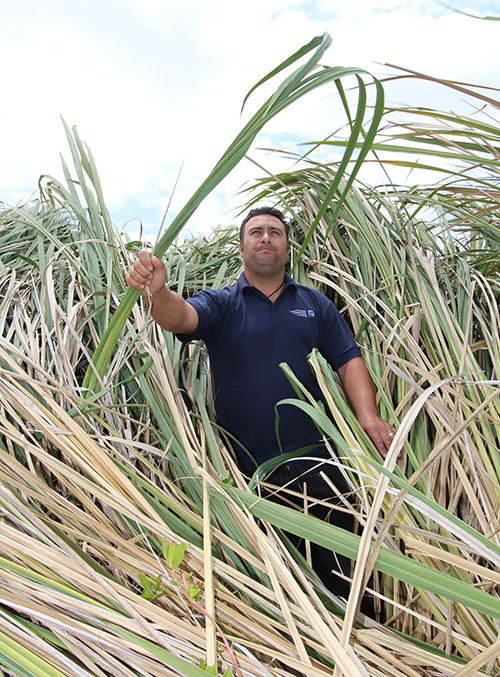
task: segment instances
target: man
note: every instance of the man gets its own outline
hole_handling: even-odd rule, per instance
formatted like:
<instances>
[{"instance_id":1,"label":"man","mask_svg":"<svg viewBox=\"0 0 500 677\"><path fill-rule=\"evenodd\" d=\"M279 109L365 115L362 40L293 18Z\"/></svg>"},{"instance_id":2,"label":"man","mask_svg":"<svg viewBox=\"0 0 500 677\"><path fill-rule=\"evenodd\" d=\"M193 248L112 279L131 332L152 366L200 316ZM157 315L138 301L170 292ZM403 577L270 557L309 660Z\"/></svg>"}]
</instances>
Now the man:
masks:
<instances>
[{"instance_id":1,"label":"man","mask_svg":"<svg viewBox=\"0 0 500 677\"><path fill-rule=\"evenodd\" d=\"M318 291L295 283L285 271L288 254L288 224L281 212L274 208L265 207L251 210L241 224L239 251L244 263L244 271L235 285L221 289L200 291L187 301L166 286L166 267L158 258L143 250L125 277L127 283L140 290L145 299L150 296L152 316L161 327L177 334L181 340L203 339L207 347L214 381L215 404L219 425L230 434L240 469L250 476L258 465L282 453L302 450L297 459L281 464L268 479L270 483L300 492L306 481L308 495L318 500L331 500L333 491L318 472L318 461L340 493L347 493L347 487L341 473L335 465L328 462L330 455L314 422L301 410L292 404L278 404L284 398L295 398L296 394L279 365L285 361L317 401L321 399L321 391L307 361L307 355L316 347L339 374L343 387L360 423L381 453L385 455L396 429L378 416L373 384L351 331L332 302ZM349 587L332 574L332 570L348 572L349 562L313 545L313 561L315 570L328 587L338 594L347 595ZM330 510L319 503L314 514L352 531L354 525L352 517L338 510L333 518Z\"/></svg>"},{"instance_id":2,"label":"man","mask_svg":"<svg viewBox=\"0 0 500 677\"><path fill-rule=\"evenodd\" d=\"M280 400L296 395L279 365L282 361L288 364L317 400L322 399L319 387L307 363L307 355L316 347L338 372L344 389L361 425L384 456L396 429L378 416L372 381L349 328L331 301L315 290L296 284L284 270L288 255L288 225L282 213L277 209L265 207L251 210L241 225L239 250L244 263L244 271L236 284L222 289L201 291L186 301L166 286L166 269L164 263L144 250L126 275L126 283L141 290L145 298L151 293L151 315L160 326L177 334L181 340L203 339L207 347L214 380L215 403L219 424L236 440L235 449L240 469L251 474L256 465L276 455L305 447L323 447L320 434L307 414L290 404L276 406ZM280 417L276 436L276 415Z\"/></svg>"}]
</instances>

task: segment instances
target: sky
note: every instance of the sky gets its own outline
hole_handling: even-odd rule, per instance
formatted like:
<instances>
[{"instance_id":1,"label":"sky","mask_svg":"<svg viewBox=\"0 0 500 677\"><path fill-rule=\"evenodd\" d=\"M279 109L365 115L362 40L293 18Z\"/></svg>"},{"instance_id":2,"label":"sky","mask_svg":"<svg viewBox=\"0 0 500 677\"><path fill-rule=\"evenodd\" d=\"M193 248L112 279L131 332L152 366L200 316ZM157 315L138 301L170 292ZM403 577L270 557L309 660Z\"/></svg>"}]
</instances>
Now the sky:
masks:
<instances>
[{"instance_id":1,"label":"sky","mask_svg":"<svg viewBox=\"0 0 500 677\"><path fill-rule=\"evenodd\" d=\"M334 41L320 62L330 66L357 66L380 78L390 73L388 63L436 76L500 88L500 23L473 17L500 16L500 0L251 0L72 0L3 0L0 51L2 67L2 96L0 102L0 202L18 205L36 193L40 174L63 178L60 155L71 160L61 118L76 128L94 156L109 211L114 225L134 239L141 228L145 238L154 241L169 201L167 224L196 190L260 102L259 93L250 99L242 116L241 107L245 95L256 82L313 37L328 32ZM249 155L274 172L285 167L259 148L286 147L335 131L341 108L330 89L296 106L262 131ZM233 173L204 201L187 226L186 234L210 232L215 226L239 222L238 212L244 198L237 191L263 174L251 161L243 160ZM410 103L471 113L464 101L436 86L417 86L401 80L385 88L388 103Z\"/></svg>"}]
</instances>

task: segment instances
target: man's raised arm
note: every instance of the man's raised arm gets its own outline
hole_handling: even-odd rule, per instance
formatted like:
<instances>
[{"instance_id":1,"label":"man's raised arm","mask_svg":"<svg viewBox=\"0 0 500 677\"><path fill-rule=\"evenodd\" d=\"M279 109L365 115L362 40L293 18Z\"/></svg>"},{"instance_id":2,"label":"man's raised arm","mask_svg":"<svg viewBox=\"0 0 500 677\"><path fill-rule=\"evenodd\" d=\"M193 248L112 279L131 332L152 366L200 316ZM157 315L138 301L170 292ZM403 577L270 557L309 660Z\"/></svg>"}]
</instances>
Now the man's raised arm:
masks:
<instances>
[{"instance_id":1,"label":"man's raised arm","mask_svg":"<svg viewBox=\"0 0 500 677\"><path fill-rule=\"evenodd\" d=\"M150 312L155 321L164 329L181 334L191 334L196 330L198 323L198 315L196 309L179 295L168 288L166 284L166 268L164 262L152 255L146 250L142 250L133 265L126 274L125 279L128 285L141 290L141 294L145 300L151 304Z\"/></svg>"}]
</instances>

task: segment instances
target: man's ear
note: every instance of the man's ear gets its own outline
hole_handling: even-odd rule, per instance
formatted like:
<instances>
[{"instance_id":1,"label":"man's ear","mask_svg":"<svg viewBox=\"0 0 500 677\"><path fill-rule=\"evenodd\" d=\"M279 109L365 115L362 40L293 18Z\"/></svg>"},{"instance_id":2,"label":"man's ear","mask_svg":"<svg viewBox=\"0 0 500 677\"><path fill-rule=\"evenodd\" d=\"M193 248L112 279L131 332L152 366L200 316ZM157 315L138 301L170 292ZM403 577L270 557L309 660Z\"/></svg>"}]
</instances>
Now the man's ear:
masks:
<instances>
[{"instance_id":1,"label":"man's ear","mask_svg":"<svg viewBox=\"0 0 500 677\"><path fill-rule=\"evenodd\" d=\"M240 242L238 246L238 249L241 256L243 249L243 247L242 242Z\"/></svg>"}]
</instances>

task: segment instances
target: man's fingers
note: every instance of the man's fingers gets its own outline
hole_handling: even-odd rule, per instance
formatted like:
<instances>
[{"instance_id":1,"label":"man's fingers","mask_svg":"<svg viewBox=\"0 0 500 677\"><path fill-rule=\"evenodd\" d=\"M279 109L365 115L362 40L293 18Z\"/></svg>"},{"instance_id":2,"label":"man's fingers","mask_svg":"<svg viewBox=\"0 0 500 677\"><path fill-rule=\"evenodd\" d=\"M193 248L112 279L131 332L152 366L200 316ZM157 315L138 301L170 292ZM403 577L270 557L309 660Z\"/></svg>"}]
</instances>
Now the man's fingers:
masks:
<instances>
[{"instance_id":1,"label":"man's fingers","mask_svg":"<svg viewBox=\"0 0 500 677\"><path fill-rule=\"evenodd\" d=\"M386 431L384 442L387 452L390 447L393 441L397 431L398 430L394 427L392 425L388 431ZM401 455L401 451L399 455L400 457ZM385 453L384 456L386 455Z\"/></svg>"},{"instance_id":2,"label":"man's fingers","mask_svg":"<svg viewBox=\"0 0 500 677\"><path fill-rule=\"evenodd\" d=\"M147 250L142 250L139 255L134 264L132 268L137 274L147 279L151 278L153 274L154 268L151 255Z\"/></svg>"},{"instance_id":3,"label":"man's fingers","mask_svg":"<svg viewBox=\"0 0 500 677\"><path fill-rule=\"evenodd\" d=\"M126 274L125 279L128 285L143 291L146 287L150 287L153 292L161 288L166 283L166 267L163 261L155 256L151 256L150 252L146 250L142 250L133 264Z\"/></svg>"},{"instance_id":4,"label":"man's fingers","mask_svg":"<svg viewBox=\"0 0 500 677\"><path fill-rule=\"evenodd\" d=\"M142 264L136 261L126 275L126 279L127 283L138 288L142 288L149 283L153 276L153 273L142 266Z\"/></svg>"},{"instance_id":5,"label":"man's fingers","mask_svg":"<svg viewBox=\"0 0 500 677\"><path fill-rule=\"evenodd\" d=\"M153 266L155 272L157 272L162 275L166 278L166 268L165 264L163 260L155 256L152 256L151 258L152 268Z\"/></svg>"},{"instance_id":6,"label":"man's fingers","mask_svg":"<svg viewBox=\"0 0 500 677\"><path fill-rule=\"evenodd\" d=\"M152 258L148 250L141 250L136 261L134 265L137 264L141 264L146 270L150 271L153 269Z\"/></svg>"},{"instance_id":7,"label":"man's fingers","mask_svg":"<svg viewBox=\"0 0 500 677\"><path fill-rule=\"evenodd\" d=\"M128 271L125 276L125 280L128 285L138 289L142 289L146 286L146 281L141 277L139 277L131 271Z\"/></svg>"},{"instance_id":8,"label":"man's fingers","mask_svg":"<svg viewBox=\"0 0 500 677\"><path fill-rule=\"evenodd\" d=\"M142 250L133 264L126 274L125 279L128 285L142 290L151 280L153 276L153 265L150 254L147 250Z\"/></svg>"},{"instance_id":9,"label":"man's fingers","mask_svg":"<svg viewBox=\"0 0 500 677\"><path fill-rule=\"evenodd\" d=\"M396 428L379 418L378 418L370 425L365 428L366 431L383 457L387 456L387 452L390 447L396 433Z\"/></svg>"}]
</instances>

